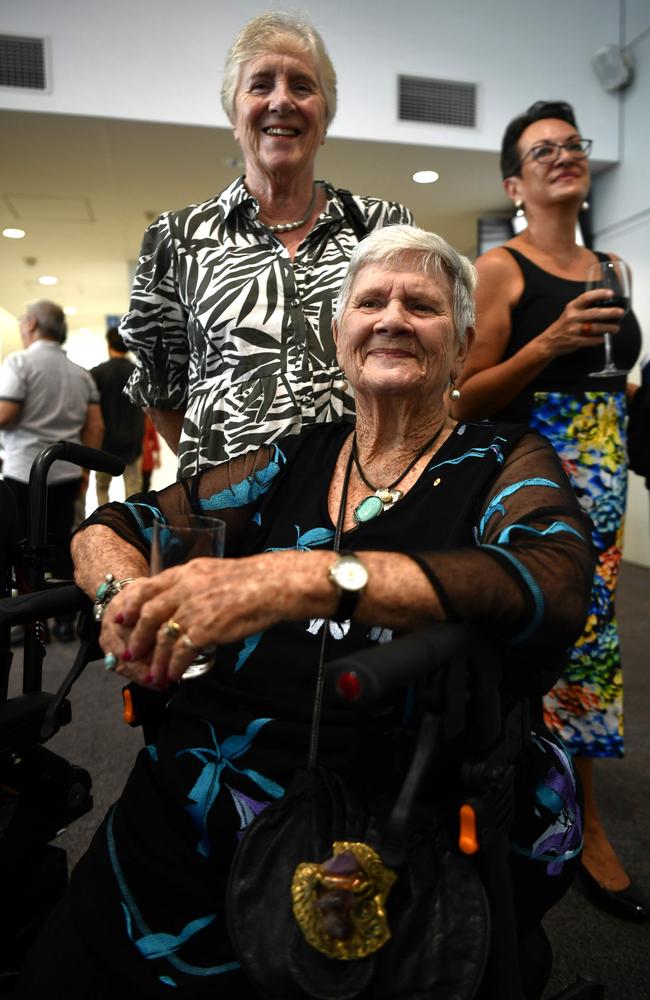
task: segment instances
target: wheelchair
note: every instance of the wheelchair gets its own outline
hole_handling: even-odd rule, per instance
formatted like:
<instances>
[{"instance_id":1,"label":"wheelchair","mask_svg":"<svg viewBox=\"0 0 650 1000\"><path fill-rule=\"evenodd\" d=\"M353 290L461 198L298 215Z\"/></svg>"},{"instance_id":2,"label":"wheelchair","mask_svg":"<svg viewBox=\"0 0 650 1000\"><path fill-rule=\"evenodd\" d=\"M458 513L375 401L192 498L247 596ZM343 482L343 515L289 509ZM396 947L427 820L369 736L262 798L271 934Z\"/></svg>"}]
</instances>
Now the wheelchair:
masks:
<instances>
[{"instance_id":1,"label":"wheelchair","mask_svg":"<svg viewBox=\"0 0 650 1000\"><path fill-rule=\"evenodd\" d=\"M122 463L109 454L59 441L37 456L30 478L30 531L25 545L17 547L11 533L11 497L0 481L0 499L8 514L2 521L0 569L0 875L3 887L0 915L0 997L11 997L19 969L46 916L68 886L66 851L52 843L63 829L92 809L92 779L88 772L53 753L44 745L59 729L73 721L69 692L87 664L102 657L90 599L71 582L45 580L47 548L45 544L47 473L54 460L65 459L84 467L121 475ZM456 787L457 851L475 859L489 904L489 945L482 983L472 995L483 1000L523 1000L526 996L520 967L512 880L508 864L517 764L531 736L531 703L525 696L504 701L501 692L503 665L498 654L475 629L455 624L440 624L415 631L391 643L327 664L324 695L356 713L378 703L407 683L418 685L421 715L413 752L403 785L391 810L387 829L388 863L399 864L412 815L435 760L453 752ZM80 644L72 668L56 693L43 692L44 619L60 613L77 613ZM146 742L152 739L163 703L161 696L132 684L124 688L125 718L130 725L142 725ZM12 658L9 630L18 623L25 627L22 693L8 698L8 682ZM603 986L578 979L553 1000L604 1000ZM23 574L27 593L11 598L12 583Z\"/></svg>"}]
</instances>

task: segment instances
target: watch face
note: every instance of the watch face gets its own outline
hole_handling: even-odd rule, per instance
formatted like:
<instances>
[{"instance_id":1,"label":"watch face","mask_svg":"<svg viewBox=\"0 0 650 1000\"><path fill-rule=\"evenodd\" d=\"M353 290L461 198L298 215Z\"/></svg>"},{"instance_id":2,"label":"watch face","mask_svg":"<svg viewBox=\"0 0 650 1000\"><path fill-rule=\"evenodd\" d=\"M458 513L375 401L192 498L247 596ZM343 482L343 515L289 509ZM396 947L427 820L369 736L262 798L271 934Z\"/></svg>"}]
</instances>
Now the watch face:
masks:
<instances>
[{"instance_id":1,"label":"watch face","mask_svg":"<svg viewBox=\"0 0 650 1000\"><path fill-rule=\"evenodd\" d=\"M367 584L368 578L368 573L366 568L357 558L350 556L342 556L333 568L335 580L339 587L345 590L357 591L362 589Z\"/></svg>"}]
</instances>

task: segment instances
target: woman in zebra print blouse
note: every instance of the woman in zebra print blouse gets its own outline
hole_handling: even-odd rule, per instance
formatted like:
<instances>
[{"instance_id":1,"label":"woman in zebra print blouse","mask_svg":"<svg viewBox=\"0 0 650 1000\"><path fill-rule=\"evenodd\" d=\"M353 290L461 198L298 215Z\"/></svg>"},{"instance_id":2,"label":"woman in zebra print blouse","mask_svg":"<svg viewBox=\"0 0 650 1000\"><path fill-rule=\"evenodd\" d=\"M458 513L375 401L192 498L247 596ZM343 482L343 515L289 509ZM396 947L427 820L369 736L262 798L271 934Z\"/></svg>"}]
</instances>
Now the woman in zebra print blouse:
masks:
<instances>
[{"instance_id":1,"label":"woman in zebra print blouse","mask_svg":"<svg viewBox=\"0 0 650 1000\"><path fill-rule=\"evenodd\" d=\"M336 359L331 324L335 300L353 248L366 233L391 223L412 223L411 213L403 206L368 197L354 197L314 178L315 159L336 109L336 75L319 33L302 17L277 12L260 15L246 24L229 50L221 97L243 155L246 173L217 196L201 204L162 214L145 233L130 306L120 331L136 357L137 369L128 385L132 400L148 409L154 422L178 457L181 478L301 430L304 425L349 418L354 406Z\"/></svg>"}]
</instances>

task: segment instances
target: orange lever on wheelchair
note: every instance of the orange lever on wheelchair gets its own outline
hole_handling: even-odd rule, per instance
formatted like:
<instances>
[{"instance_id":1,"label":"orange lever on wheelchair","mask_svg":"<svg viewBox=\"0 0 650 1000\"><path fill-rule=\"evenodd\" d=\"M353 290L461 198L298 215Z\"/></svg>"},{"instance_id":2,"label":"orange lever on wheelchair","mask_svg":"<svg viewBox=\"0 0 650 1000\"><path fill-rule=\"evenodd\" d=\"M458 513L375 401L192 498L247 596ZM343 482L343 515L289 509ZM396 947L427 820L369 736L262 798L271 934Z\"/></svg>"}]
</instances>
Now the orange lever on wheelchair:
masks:
<instances>
[{"instance_id":1,"label":"orange lever on wheelchair","mask_svg":"<svg viewBox=\"0 0 650 1000\"><path fill-rule=\"evenodd\" d=\"M460 821L459 842L459 848L464 854L471 855L479 852L479 845L477 833L476 814L474 808L466 802L460 807L459 814Z\"/></svg>"},{"instance_id":2,"label":"orange lever on wheelchair","mask_svg":"<svg viewBox=\"0 0 650 1000\"><path fill-rule=\"evenodd\" d=\"M134 727L140 725L140 720L137 715L133 700L132 693L129 687L124 687L122 691L123 703L123 717L125 722L130 726Z\"/></svg>"}]
</instances>

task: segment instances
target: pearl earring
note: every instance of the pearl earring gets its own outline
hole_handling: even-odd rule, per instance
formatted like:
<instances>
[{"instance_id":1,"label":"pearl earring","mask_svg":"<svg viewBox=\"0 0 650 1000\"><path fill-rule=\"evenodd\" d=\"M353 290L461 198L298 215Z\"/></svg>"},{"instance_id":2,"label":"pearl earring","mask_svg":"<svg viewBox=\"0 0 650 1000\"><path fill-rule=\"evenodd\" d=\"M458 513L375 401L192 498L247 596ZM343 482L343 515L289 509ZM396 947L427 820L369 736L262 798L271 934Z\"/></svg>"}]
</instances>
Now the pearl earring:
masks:
<instances>
[{"instance_id":1,"label":"pearl earring","mask_svg":"<svg viewBox=\"0 0 650 1000\"><path fill-rule=\"evenodd\" d=\"M583 211L587 211L590 207L590 205L589 201L585 199L582 204L581 206L581 210Z\"/></svg>"},{"instance_id":2,"label":"pearl earring","mask_svg":"<svg viewBox=\"0 0 650 1000\"><path fill-rule=\"evenodd\" d=\"M525 216L525 210L524 205L522 200L517 200L515 203L515 209L516 209L515 213L516 217L521 217Z\"/></svg>"},{"instance_id":3,"label":"pearl earring","mask_svg":"<svg viewBox=\"0 0 650 1000\"><path fill-rule=\"evenodd\" d=\"M449 396L451 400L455 402L461 398L461 394L460 390L456 388L455 383L455 379L452 378L450 381L451 386L449 392Z\"/></svg>"}]
</instances>

